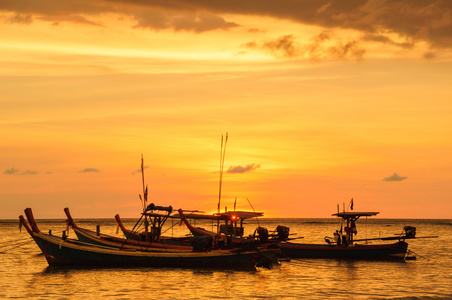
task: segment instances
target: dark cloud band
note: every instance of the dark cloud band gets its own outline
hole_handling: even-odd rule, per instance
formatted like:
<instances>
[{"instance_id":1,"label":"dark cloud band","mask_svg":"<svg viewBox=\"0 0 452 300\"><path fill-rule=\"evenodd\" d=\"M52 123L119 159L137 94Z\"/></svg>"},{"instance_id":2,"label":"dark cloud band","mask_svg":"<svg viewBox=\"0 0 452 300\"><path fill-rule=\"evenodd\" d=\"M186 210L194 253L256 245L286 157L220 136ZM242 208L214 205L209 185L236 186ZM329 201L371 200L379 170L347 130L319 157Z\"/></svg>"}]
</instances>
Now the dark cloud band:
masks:
<instances>
[{"instance_id":1,"label":"dark cloud band","mask_svg":"<svg viewBox=\"0 0 452 300\"><path fill-rule=\"evenodd\" d=\"M279 19L289 19L296 22L324 27L328 29L339 28L354 29L387 42L386 33L395 33L412 41L419 40L425 40L435 47L447 48L452 46L452 0L426 0L422 1L388 0L285 0L278 1L268 0L231 1L184 0L162 1L151 0L147 1L137 0L69 0L65 1L49 0L34 1L30 0L2 0L0 4L0 10L17 13L10 21L22 23L31 23L31 15L54 22L82 22L93 25L102 25L95 21L99 15L105 13L115 13L131 16L137 20L136 27L147 28L158 30L163 29L183 30L201 32L212 30L233 28L240 25L230 20L225 20L222 15L227 14L254 15L267 16ZM410 42L402 43L409 48Z\"/></svg>"}]
</instances>

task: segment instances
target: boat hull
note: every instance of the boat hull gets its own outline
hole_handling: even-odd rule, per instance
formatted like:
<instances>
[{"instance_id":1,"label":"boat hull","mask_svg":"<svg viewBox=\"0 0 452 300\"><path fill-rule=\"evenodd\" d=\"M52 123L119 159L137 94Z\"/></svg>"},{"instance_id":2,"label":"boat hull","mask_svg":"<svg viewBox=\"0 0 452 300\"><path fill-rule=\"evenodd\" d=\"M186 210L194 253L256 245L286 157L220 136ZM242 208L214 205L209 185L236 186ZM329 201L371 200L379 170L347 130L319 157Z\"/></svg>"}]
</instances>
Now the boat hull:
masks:
<instances>
[{"instance_id":1,"label":"boat hull","mask_svg":"<svg viewBox=\"0 0 452 300\"><path fill-rule=\"evenodd\" d=\"M405 241L400 241L396 243L386 244L356 244L347 246L343 245L336 245L306 244L277 241L273 241L270 243L279 246L283 255L289 258L322 258L345 259L356 259L379 260L403 260L406 256L408 245ZM201 228L193 227L185 218L184 220L187 226L194 236L209 236L214 237L215 233L206 230ZM232 243L256 243L256 241L242 238L232 237Z\"/></svg>"},{"instance_id":2,"label":"boat hull","mask_svg":"<svg viewBox=\"0 0 452 300\"><path fill-rule=\"evenodd\" d=\"M263 266L272 261L276 262L279 251L271 251L264 249L261 251L249 251L245 250L225 251L219 250L208 252L151 252L135 251L130 249L126 250L121 250L112 248L89 245L83 245L74 241L65 241L59 238L40 233L34 233L33 238L41 250L44 254L49 266L100 267L166 267L189 268L212 268L243 269L252 270L259 266Z\"/></svg>"},{"instance_id":3,"label":"boat hull","mask_svg":"<svg viewBox=\"0 0 452 300\"><path fill-rule=\"evenodd\" d=\"M400 242L389 244L380 244L376 245L368 244L363 245L357 244L348 246L338 245L299 244L297 243L282 242L277 244L281 249L282 254L292 258L323 258L346 259L357 259L380 260L403 260L405 257L407 252L408 244L403 241L398 241Z\"/></svg>"},{"instance_id":4,"label":"boat hull","mask_svg":"<svg viewBox=\"0 0 452 300\"><path fill-rule=\"evenodd\" d=\"M135 249L122 249L115 247L109 247L86 243L76 240L71 240L66 237L59 237L48 234L41 233L37 225L31 210L32 209L28 208L24 211L31 226L28 225L23 216L19 216L20 226L24 226L27 231L41 250L50 266L93 267L152 267L191 268L217 268L254 270L258 267L270 267L278 263L278 259L280 255L280 249L270 249L257 247L251 248L236 248L228 250L171 252L159 252L139 251Z\"/></svg>"}]
</instances>

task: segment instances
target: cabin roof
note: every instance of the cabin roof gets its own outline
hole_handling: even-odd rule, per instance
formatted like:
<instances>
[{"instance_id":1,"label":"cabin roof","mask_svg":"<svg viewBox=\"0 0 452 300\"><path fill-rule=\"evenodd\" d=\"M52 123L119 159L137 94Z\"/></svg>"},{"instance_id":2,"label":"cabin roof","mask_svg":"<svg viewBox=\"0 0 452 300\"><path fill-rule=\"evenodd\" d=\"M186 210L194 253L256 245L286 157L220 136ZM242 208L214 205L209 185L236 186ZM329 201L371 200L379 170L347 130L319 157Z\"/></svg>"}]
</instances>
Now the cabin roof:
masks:
<instances>
[{"instance_id":1,"label":"cabin roof","mask_svg":"<svg viewBox=\"0 0 452 300\"><path fill-rule=\"evenodd\" d=\"M219 220L222 218L218 216L199 214L192 213L190 214L184 215L185 218L194 219L208 219ZM175 213L170 215L166 214L154 213L149 213L147 212L142 214L151 217L166 217L172 219L179 219L181 218L179 213L176 211Z\"/></svg>"},{"instance_id":2,"label":"cabin roof","mask_svg":"<svg viewBox=\"0 0 452 300\"><path fill-rule=\"evenodd\" d=\"M227 217L229 218L232 216L236 216L237 218L244 219L259 217L262 217L264 213L260 212L241 211L229 211L227 212L220 213L215 214L223 217Z\"/></svg>"},{"instance_id":3,"label":"cabin roof","mask_svg":"<svg viewBox=\"0 0 452 300\"><path fill-rule=\"evenodd\" d=\"M194 213L188 213L184 214L184 217L188 219L202 219L215 220L219 220L223 219L219 216L213 215L200 214ZM173 216L175 218L180 218L180 214L176 212Z\"/></svg>"},{"instance_id":4,"label":"cabin roof","mask_svg":"<svg viewBox=\"0 0 452 300\"><path fill-rule=\"evenodd\" d=\"M152 213L146 212L142 214L150 217L162 217L173 218L177 218L173 215L166 214L160 213L156 213L150 212ZM179 218L179 216L176 217Z\"/></svg>"},{"instance_id":5,"label":"cabin roof","mask_svg":"<svg viewBox=\"0 0 452 300\"><path fill-rule=\"evenodd\" d=\"M341 217L344 219L353 218L353 217L370 216L374 216L380 213L378 212L356 212L350 211L352 212L342 212L333 214L331 215Z\"/></svg>"},{"instance_id":6,"label":"cabin roof","mask_svg":"<svg viewBox=\"0 0 452 300\"><path fill-rule=\"evenodd\" d=\"M227 211L229 212L216 213L212 215L202 214L192 213L188 213L183 216L188 219L199 219L218 220L222 220L229 219L232 217L230 216L235 216L239 219L246 219L258 217L262 217L264 213L260 212L238 211ZM180 218L179 214L177 212L174 216L175 217Z\"/></svg>"}]
</instances>

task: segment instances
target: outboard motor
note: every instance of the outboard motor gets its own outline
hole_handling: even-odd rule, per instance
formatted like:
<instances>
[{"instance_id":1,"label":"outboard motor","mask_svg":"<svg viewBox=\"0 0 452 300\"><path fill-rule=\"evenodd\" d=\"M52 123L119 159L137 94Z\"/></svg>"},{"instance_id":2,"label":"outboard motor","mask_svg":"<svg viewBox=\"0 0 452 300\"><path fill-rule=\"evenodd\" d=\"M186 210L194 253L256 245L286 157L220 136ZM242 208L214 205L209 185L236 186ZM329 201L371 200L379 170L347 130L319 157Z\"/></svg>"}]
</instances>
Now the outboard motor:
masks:
<instances>
[{"instance_id":1,"label":"outboard motor","mask_svg":"<svg viewBox=\"0 0 452 300\"><path fill-rule=\"evenodd\" d=\"M260 242L264 242L264 243L268 241L269 234L267 229L263 227L258 227L255 232L256 233L259 235L257 237Z\"/></svg>"},{"instance_id":2,"label":"outboard motor","mask_svg":"<svg viewBox=\"0 0 452 300\"><path fill-rule=\"evenodd\" d=\"M282 241L287 240L289 236L289 227L281 225L278 225L276 229L276 230L278 234L278 239Z\"/></svg>"},{"instance_id":3,"label":"outboard motor","mask_svg":"<svg viewBox=\"0 0 452 300\"><path fill-rule=\"evenodd\" d=\"M405 233L405 237L408 238L415 238L416 232L416 227L409 226L405 226L404 229Z\"/></svg>"}]
</instances>

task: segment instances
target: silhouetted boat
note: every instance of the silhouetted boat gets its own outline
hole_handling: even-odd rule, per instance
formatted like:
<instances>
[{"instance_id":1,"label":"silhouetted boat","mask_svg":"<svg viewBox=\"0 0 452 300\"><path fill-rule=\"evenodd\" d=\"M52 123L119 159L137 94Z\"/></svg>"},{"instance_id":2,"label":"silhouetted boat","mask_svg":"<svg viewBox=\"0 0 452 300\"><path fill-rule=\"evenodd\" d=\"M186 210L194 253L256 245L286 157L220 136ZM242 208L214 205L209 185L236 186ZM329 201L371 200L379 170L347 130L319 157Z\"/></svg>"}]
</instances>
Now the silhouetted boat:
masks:
<instances>
[{"instance_id":1,"label":"silhouetted boat","mask_svg":"<svg viewBox=\"0 0 452 300\"><path fill-rule=\"evenodd\" d=\"M267 229L263 227L258 227L254 232L254 234L247 237L243 235L243 220L248 216L240 212L227 212L204 217L207 219L220 219L225 221L225 224L221 226L218 234L201 228L192 226L186 218L203 218L203 215L189 216L185 217L184 213L179 211L180 216L194 236L209 236L215 239L219 239L222 235L228 241L232 243L244 243L275 244L281 248L282 254L290 258L323 258L346 259L366 259L403 260L407 253L408 244L403 239L412 237L402 236L398 237L399 241L395 243L383 244L360 244L353 241L354 228L356 220L362 216L369 216L376 215L376 212L362 212L340 213L334 215L343 218L347 223L343 237L338 236L336 241L325 244L316 244L296 243L288 241L289 233L289 229L286 227L274 234L269 234ZM250 212L249 216L254 214Z\"/></svg>"},{"instance_id":2,"label":"silhouetted boat","mask_svg":"<svg viewBox=\"0 0 452 300\"><path fill-rule=\"evenodd\" d=\"M216 268L239 269L254 269L257 267L269 267L277 263L279 249L262 249L258 248L248 249L242 248L230 250L221 250L206 252L195 252L191 251L183 252L155 252L139 251L132 249L121 249L91 244L69 239L64 235L60 237L42 233L39 229L33 216L31 209L27 208L25 211L30 226L29 227L23 216L19 217L21 225L25 227L27 231L42 251L47 261L50 266L94 267L95 266L101 267L105 266L112 267L165 267L188 268Z\"/></svg>"}]
</instances>

